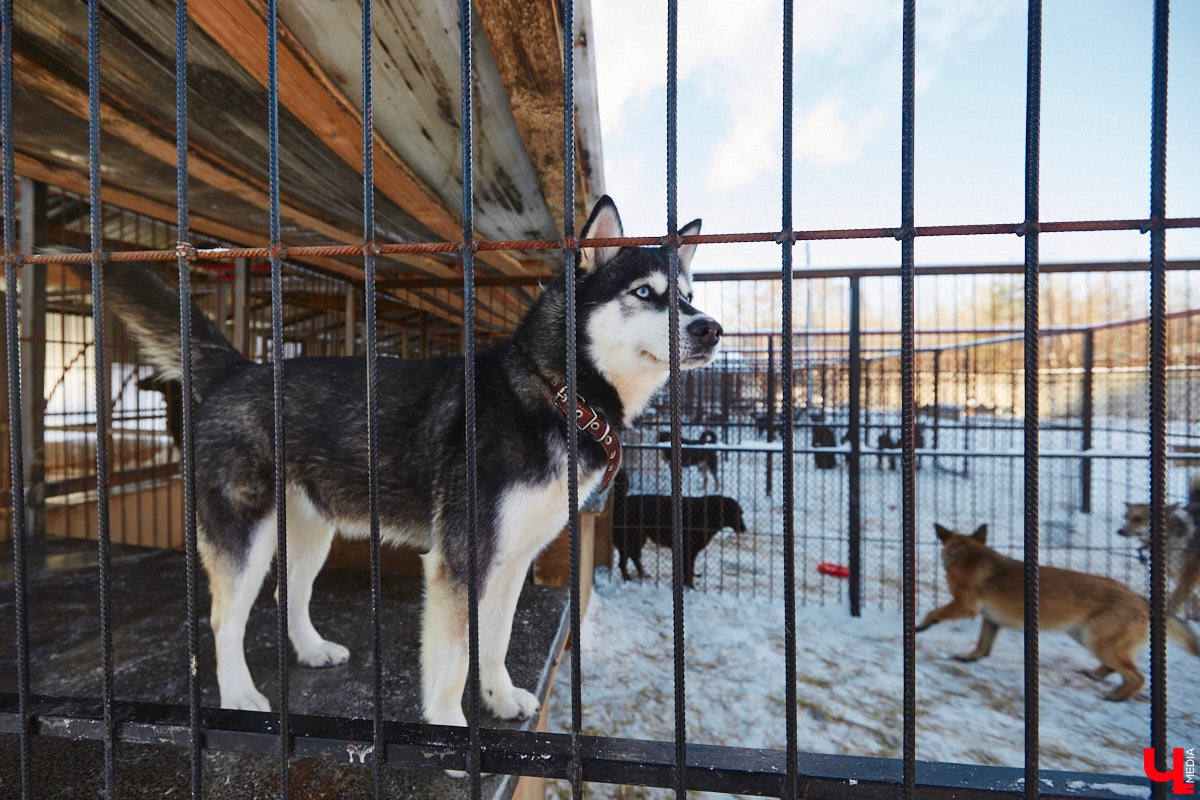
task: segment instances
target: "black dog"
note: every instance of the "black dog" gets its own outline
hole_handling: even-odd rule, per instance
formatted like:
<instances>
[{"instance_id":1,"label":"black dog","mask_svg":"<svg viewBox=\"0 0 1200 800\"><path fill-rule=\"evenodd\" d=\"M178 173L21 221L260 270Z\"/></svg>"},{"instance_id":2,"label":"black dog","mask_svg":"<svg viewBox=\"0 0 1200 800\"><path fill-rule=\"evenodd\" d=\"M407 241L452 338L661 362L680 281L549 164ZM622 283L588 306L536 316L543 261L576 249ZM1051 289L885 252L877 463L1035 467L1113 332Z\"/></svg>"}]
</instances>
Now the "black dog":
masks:
<instances>
[{"instance_id":1,"label":"black dog","mask_svg":"<svg viewBox=\"0 0 1200 800\"><path fill-rule=\"evenodd\" d=\"M812 429L812 446L817 447L837 447L837 437L832 428L822 423L816 423ZM829 470L837 467L837 454L830 452L819 452L814 454L815 466L819 469Z\"/></svg>"},{"instance_id":2,"label":"black dog","mask_svg":"<svg viewBox=\"0 0 1200 800\"><path fill-rule=\"evenodd\" d=\"M615 480L613 492L613 537L618 553L618 561L623 579L630 580L625 563L631 559L640 577L645 577L640 555L647 540L667 548L672 547L672 522L671 497L658 495L628 495L628 478L622 470ZM682 528L685 550L685 586L693 587L696 560L700 552L722 528L729 527L740 534L746 531L741 508L737 501L726 496L710 495L702 497L682 497Z\"/></svg>"},{"instance_id":3,"label":"black dog","mask_svg":"<svg viewBox=\"0 0 1200 800\"><path fill-rule=\"evenodd\" d=\"M902 445L900 437L893 439L888 431L885 431L878 436L877 444L878 450L899 450ZM925 442L923 434L923 425L917 423L914 428L914 448L919 449L925 448ZM888 468L894 471L896 467L896 454L887 454ZM877 456L878 462L877 466L882 470L884 455L881 451ZM919 455L914 462L915 469L921 468Z\"/></svg>"},{"instance_id":4,"label":"black dog","mask_svg":"<svg viewBox=\"0 0 1200 800\"><path fill-rule=\"evenodd\" d=\"M717 470L718 466L718 451L703 449L688 446L715 444L718 440L715 432L711 430L704 430L696 440L690 440L681 436L681 467L688 467L694 466L699 467L703 480L703 486L707 488L708 472L712 475L714 482L714 488L720 488ZM669 431L658 432L657 441L661 443L669 443L672 439ZM672 455L670 449L664 449L659 452L665 462L670 463Z\"/></svg>"}]
</instances>

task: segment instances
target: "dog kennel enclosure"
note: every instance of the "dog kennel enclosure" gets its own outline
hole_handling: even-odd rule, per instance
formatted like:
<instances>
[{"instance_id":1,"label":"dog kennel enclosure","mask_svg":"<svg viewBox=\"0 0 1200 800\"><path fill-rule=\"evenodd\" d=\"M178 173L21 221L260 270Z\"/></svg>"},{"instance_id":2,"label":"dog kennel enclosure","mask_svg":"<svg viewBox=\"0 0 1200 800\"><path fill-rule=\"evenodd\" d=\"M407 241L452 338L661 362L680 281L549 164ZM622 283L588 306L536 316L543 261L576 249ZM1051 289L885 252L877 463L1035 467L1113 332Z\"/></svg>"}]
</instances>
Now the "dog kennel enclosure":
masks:
<instances>
[{"instance_id":1,"label":"dog kennel enclosure","mask_svg":"<svg viewBox=\"0 0 1200 800\"><path fill-rule=\"evenodd\" d=\"M88 183L72 187L24 178L14 151L14 75L47 67L14 47L14 0L3 1L3 162L9 508L12 536L17 690L0 698L0 731L18 737L21 797L34 797L31 746L36 736L78 737L104 743L104 796L117 796L118 746L135 743L187 750L192 797L204 796L204 753L217 750L274 755L284 798L296 758L344 759L352 751L382 797L383 772L395 766L466 770L472 796L480 796L483 772L568 779L577 797L591 781L778 796L1117 796L1112 784L1166 797L1166 784L1039 769L1037 562L1042 548L1064 547L1095 523L1096 489L1151 503L1153 524L1147 587L1152 609L1149 743L1164 770L1167 757L1165 648L1166 579L1165 506L1183 492L1167 461L1192 464L1195 434L1190 391L1197 360L1191 262L1167 263L1164 239L1171 228L1200 228L1200 218L1168 218L1165 203L1168 0L1154 3L1151 203L1145 219L1042 221L1038 204L1041 2L1028 2L1025 211L1022 221L919 227L914 212L916 1L903 2L901 207L894 228L796 230L791 216L793 3L784 0L779 34L783 57L782 205L779 230L690 236L685 243L774 242L781 252L778 275L699 275L698 296L715 280L726 294L763 284L782 325L763 325L757 296L738 307L723 356L704 372L681 374L674 327L670 384L630 436L628 452L643 481L674 503L673 552L659 574L674 592L674 740L624 740L583 734L579 647L572 648L572 727L564 734L486 728L479 712L477 586L473 579L466 730L392 722L385 713L377 468L363 491L373 497L369 589L373 646L372 720L291 714L286 659L279 659L279 713L227 712L201 704L200 624L190 403L190 338L181 337L182 386L157 385L103 314L103 266L114 261L154 261L178 276L184 332L193 297L244 351L275 366L276 464L282 465L282 355L362 355L374 428L378 358L464 354L468 430L473 429L475 349L512 329L545 271L571 262L582 245L662 245L677 270L678 235L583 242L575 237L577 213L599 185L577 134L576 46L561 47L561 172L553 216L562 236L505 240L481 236L474 181L476 17L471 2L459 6L461 207L438 227L416 224L380 242L379 167L394 169L373 129L377 8L362 2L361 53L361 236L349 237L313 216L305 238L281 212L279 81L293 65L272 0L262 13L269 188L241 199L267 209L263 244L196 231L189 185L189 7L174 3L175 220L103 201L100 41L104 3L87 3L87 73ZM915 626L920 574L936 555L918 536L924 482L919 468L960 480L981 469L1023 488L1012 551L1025 557L1025 768L973 767L916 761ZM779 525L734 556L767 562L765 579L714 569L701 588L778 595L785 610L787 748L773 751L690 744L685 734L683 552L679 502L698 476L682 464L685 446L719 454L723 477L772 499L760 511ZM903 613L903 749L897 760L798 753L795 605L829 601L829 586L807 573L809 560L847 561L851 605L898 603ZM127 543L185 549L188 704L176 706L127 702L115 695L109 579L115 521L149 537ZM102 678L95 697L53 698L31 692L25 546L30 529L96 539ZM915 266L915 241L926 236L1023 236L1026 263L1010 269L938 270ZM1039 233L1140 229L1151 245L1145 263L1041 265ZM1018 298L1024 312L980 323L917 319L918 287L939 280ZM895 239L899 267L799 273L793 253L806 240ZM667 2L667 187L664 230L676 232L678 3ZM1043 328L1038 304L1071 293L1078 275L1106 275L1121 298ZM1137 581L1134 552L1080 546L1081 565ZM795 508L797 487L836 474L838 501L828 512ZM571 609L580 608L579 495L571 478ZM885 574L885 560L864 553L891 527L899 575ZM283 474L274 474L280 522L277 577L287 575ZM572 42L582 10L564 0L553 9L564 41ZM60 264L90 263L92 285L72 284ZM569 305L564 336L574 365L575 306ZM21 347L31 336L47 343L38 366ZM1144 461L1146 474L1106 471L1111 462ZM864 480L885 486L874 509L864 504ZM716 444L684 445L707 428L717 432ZM280 611L274 635L285 653L286 614ZM1046 507L1040 493L1047 486L1066 499ZM1147 297L1126 291L1148 272ZM40 427L40 448L27 446L30 425ZM570 637L580 641L579 613L571 612ZM467 473L474 471L475 443L468 437ZM889 312L871 317L871 295ZM1039 434L1059 436L1042 451ZM567 394L575 406L573 367Z\"/></svg>"}]
</instances>

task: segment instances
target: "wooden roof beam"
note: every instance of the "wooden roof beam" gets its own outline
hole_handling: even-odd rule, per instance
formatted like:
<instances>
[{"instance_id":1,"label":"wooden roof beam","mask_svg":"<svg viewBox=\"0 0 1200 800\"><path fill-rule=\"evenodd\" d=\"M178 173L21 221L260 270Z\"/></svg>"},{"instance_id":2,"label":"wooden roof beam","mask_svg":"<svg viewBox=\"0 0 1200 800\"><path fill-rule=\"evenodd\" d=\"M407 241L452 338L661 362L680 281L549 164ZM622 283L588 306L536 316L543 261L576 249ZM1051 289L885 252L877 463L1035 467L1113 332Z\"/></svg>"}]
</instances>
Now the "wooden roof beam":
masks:
<instances>
[{"instance_id":1,"label":"wooden roof beam","mask_svg":"<svg viewBox=\"0 0 1200 800\"><path fill-rule=\"evenodd\" d=\"M27 154L16 152L14 156L15 170L18 174L86 196L89 190L87 177L72 169L55 166ZM102 185L102 200L133 212L174 224L177 216L175 207L124 189L107 179ZM392 289L380 287L380 291L438 317L457 324L462 322L462 303L449 293L445 301L427 291ZM261 233L245 230L192 212L189 219L192 228L199 232L250 247L260 247L269 244ZM481 326L500 331L511 330L520 316L520 310L495 313L485 306L477 305L477 317ZM359 281L363 278L361 269L332 258L307 257L294 260Z\"/></svg>"},{"instance_id":2,"label":"wooden roof beam","mask_svg":"<svg viewBox=\"0 0 1200 800\"><path fill-rule=\"evenodd\" d=\"M563 38L557 5L550 0L477 0L479 15L495 61L509 98L514 118L536 173L541 190L558 230L562 230L564 197L562 148L563 136ZM583 119L577 119L575 150L575 185L582 190L575 193L575 215L578 223L587 218L591 196L590 166L582 139L592 126L579 124ZM582 98L577 84L576 101L577 117L587 116L591 96L584 92ZM583 28L590 24L590 17L578 16L577 20ZM587 75L587 64L578 64L576 74ZM576 59L584 51L576 46Z\"/></svg>"},{"instance_id":3,"label":"wooden roof beam","mask_svg":"<svg viewBox=\"0 0 1200 800\"><path fill-rule=\"evenodd\" d=\"M278 29L278 93L282 104L345 162L362 174L362 120L360 112L283 24ZM265 87L267 80L267 52L262 43L267 40L267 27L262 8L242 0L206 0L189 4L189 14L205 33L229 53L237 63ZM374 137L375 169L375 188L419 222L447 241L461 241L461 217L444 205L436 193L409 168L391 146L376 133ZM510 252L493 251L477 254L477 259L505 275L525 275L534 273Z\"/></svg>"},{"instance_id":4,"label":"wooden roof beam","mask_svg":"<svg viewBox=\"0 0 1200 800\"><path fill-rule=\"evenodd\" d=\"M17 53L14 57L14 75L18 81L34 90L56 105L82 119L87 119L88 98L86 93ZM209 155L193 145L189 149L189 175L194 178L260 208L269 204L269 195L250 178L239 175L229 167L217 164ZM109 102L101 102L101 126L103 131L120 138L163 163L174 166L176 162L175 142L133 120ZM347 234L344 229L281 200L280 214L292 222L343 244L358 244L362 239ZM443 278L454 278L459 272L435 259L417 255L399 260L424 273ZM174 220L174 214L164 219Z\"/></svg>"}]
</instances>

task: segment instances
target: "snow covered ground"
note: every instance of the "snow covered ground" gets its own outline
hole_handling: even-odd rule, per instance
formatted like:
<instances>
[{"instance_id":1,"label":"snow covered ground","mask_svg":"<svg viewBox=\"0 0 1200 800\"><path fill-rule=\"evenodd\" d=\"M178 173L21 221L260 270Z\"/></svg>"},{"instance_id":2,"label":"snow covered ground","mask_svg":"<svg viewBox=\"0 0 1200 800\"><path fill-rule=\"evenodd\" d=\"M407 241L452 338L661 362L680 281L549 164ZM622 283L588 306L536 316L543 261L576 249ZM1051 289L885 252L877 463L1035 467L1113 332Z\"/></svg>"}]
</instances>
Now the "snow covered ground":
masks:
<instances>
[{"instance_id":1,"label":"snow covered ground","mask_svg":"<svg viewBox=\"0 0 1200 800\"><path fill-rule=\"evenodd\" d=\"M880 468L873 456L864 457L862 479L863 617L849 616L846 581L816 573L818 562L848 563L846 469L816 470L811 455L798 454L795 463L795 516L797 577L799 746L803 751L889 757L901 756L902 650L900 612L901 538L900 473ZM699 591L686 591L688 740L733 746L783 748L784 740L783 548L780 454L771 457L771 493L766 492L768 462L749 428L740 442L735 428L727 445L746 449L721 454L721 493L740 500L749 529L745 534L721 533L697 561ZM582 636L584 731L591 734L670 741L673 735L671 551L648 545L643 557L648 577L628 583L600 568ZM948 657L974 648L980 624L973 620L942 624L918 636L918 759L1010 766L1023 766L1023 650L1020 632L1003 630L989 659L969 665ZM941 431L940 448L1015 454L983 457L939 456L937 469L928 455L916 477L918 616L948 599L933 522L968 532L983 522L989 525L989 543L1007 555L1021 558L1023 500L1020 421L997 418L977 421L972 431ZM1117 678L1100 685L1077 672L1095 666L1091 654L1064 634L1049 631L1041 637L1041 753L1043 768L1139 775L1150 724L1148 695L1118 705L1100 699ZM1043 457L1040 468L1041 562L1114 577L1145 594L1147 573L1132 542L1116 535L1127 502L1145 502L1149 484L1145 459L1103 458L1092 463L1092 510L1082 511L1080 459ZM1200 746L1200 661L1172 644L1168 651L1170 701L1169 740L1173 746ZM658 451L630 448L625 455L633 492L670 493L670 476ZM1095 450L1117 455L1147 453L1149 438L1124 419L1098 419ZM570 721L570 664L563 663L551 699L550 730L568 730ZM1077 451L1079 431L1042 430L1043 453ZM622 798L667 797L663 790L593 785L589 796ZM1168 498L1185 500L1188 469L1168 469ZM710 494L696 468L683 470L684 495ZM1196 630L1200 602L1188 609ZM560 783L552 791L567 798L570 788ZM683 435L695 438L702 429L692 426ZM845 424L829 419L839 437Z\"/></svg>"},{"instance_id":2,"label":"snow covered ground","mask_svg":"<svg viewBox=\"0 0 1200 800\"><path fill-rule=\"evenodd\" d=\"M901 755L902 647L898 612L868 610L857 620L842 606L797 608L799 745L802 751L890 757ZM685 591L687 728L688 741L736 746L782 748L785 742L783 604L765 598ZM600 569L582 630L583 730L589 734L671 741L673 735L672 609L670 587L621 580ZM973 648L979 624L974 620L941 624L917 636L917 759L1013 766L1023 766L1023 649L1020 632L1003 630L989 659L965 665L948 657ZM1124 704L1102 701L1102 687L1115 685L1116 677L1101 685L1077 672L1094 666L1091 655L1063 633L1048 632L1041 636L1041 751L1043 768L1139 775L1148 735L1150 707L1146 693ZM1200 745L1200 661L1172 644L1168 649L1169 739L1173 747ZM570 659L564 659L551 698L549 730L570 730ZM619 798L668 797L667 791L592 784L588 796ZM570 797L568 784L554 784L551 796ZM1141 669L1148 670L1148 654L1142 654Z\"/></svg>"},{"instance_id":3,"label":"snow covered ground","mask_svg":"<svg viewBox=\"0 0 1200 800\"><path fill-rule=\"evenodd\" d=\"M1138 560L1136 543L1117 535L1128 502L1148 502L1147 459L1126 457L1148 453L1148 436L1126 419L1096 419L1095 451L1112 456L1092 460L1090 511L1082 510L1082 471L1079 457L1043 457L1039 473L1039 515L1041 523L1041 563L1110 576L1147 595L1147 568ZM989 543L1003 554L1021 558L1023 529L1023 478L1020 421L1004 417L974 419L971 430L941 430L939 449L1010 455L922 456L915 497L919 594L934 603L946 601L933 522L967 532L984 523L989 524ZM754 449L769 445L747 429L724 430L732 439L720 458L721 493L739 500L749 529L741 536L727 530L713 540L698 558L698 589L779 598L783 579L781 454L771 456L771 493L767 493L767 455ZM804 605L840 603L846 598L846 581L817 574L816 565L822 562L848 564L848 475L841 456L836 470L815 470L812 454L796 454L794 495L798 602ZM864 607L886 610L900 607L901 569L901 474L879 466L875 455L863 456L861 483L861 545ZM624 459L632 493L670 494L670 474L658 451L629 448ZM1041 436L1042 453L1077 453L1081 434L1073 430L1043 429ZM671 572L670 551L648 546L643 556L648 580L669 585ZM1171 502L1186 502L1189 469L1168 468L1168 497ZM711 484L705 489L699 469L685 468L682 475L684 495L715 493ZM877 413L874 421L895 431L896 421ZM1191 619L1200 619L1200 601L1186 609ZM832 417L829 421L840 439L845 425ZM1181 438L1187 429L1174 422L1170 433ZM702 428L685 427L684 436L696 437ZM797 431L796 447L806 444L805 431Z\"/></svg>"}]
</instances>

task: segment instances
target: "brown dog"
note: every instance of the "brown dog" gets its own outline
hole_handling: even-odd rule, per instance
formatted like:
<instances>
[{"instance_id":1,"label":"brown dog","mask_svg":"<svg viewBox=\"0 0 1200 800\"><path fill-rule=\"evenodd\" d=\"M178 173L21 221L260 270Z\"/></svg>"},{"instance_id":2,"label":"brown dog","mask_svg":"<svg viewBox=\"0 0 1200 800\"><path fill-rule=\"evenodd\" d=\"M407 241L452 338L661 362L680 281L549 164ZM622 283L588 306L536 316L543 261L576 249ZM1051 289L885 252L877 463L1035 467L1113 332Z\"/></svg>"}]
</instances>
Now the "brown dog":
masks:
<instances>
[{"instance_id":1,"label":"brown dog","mask_svg":"<svg viewBox=\"0 0 1200 800\"><path fill-rule=\"evenodd\" d=\"M1115 671L1123 677L1122 684L1106 695L1106 700L1123 701L1138 693L1145 681L1133 658L1149 639L1149 603L1116 580L1059 568L1040 566L1039 625L1043 630L1062 629L1090 650L1102 662L1100 667L1083 673L1099 681ZM962 661L974 661L989 655L999 627L1024 628L1024 562L1004 556L986 546L986 524L967 537L935 524L935 530L943 544L942 559L953 600L927 614L915 630L922 631L943 620L969 618L981 613L984 620L975 650L955 658ZM1184 622L1174 617L1167 617L1167 636L1200 657L1200 642Z\"/></svg>"},{"instance_id":2,"label":"brown dog","mask_svg":"<svg viewBox=\"0 0 1200 800\"><path fill-rule=\"evenodd\" d=\"M1200 528L1195 520L1200 513L1200 472L1191 477L1187 506L1169 505L1165 508L1166 565L1168 574L1176 583L1167 603L1168 613L1174 614L1185 604L1200 584ZM1151 505L1127 503L1124 524L1117 532L1121 536L1137 539L1140 543L1139 556L1144 564L1149 562L1151 515Z\"/></svg>"}]
</instances>

